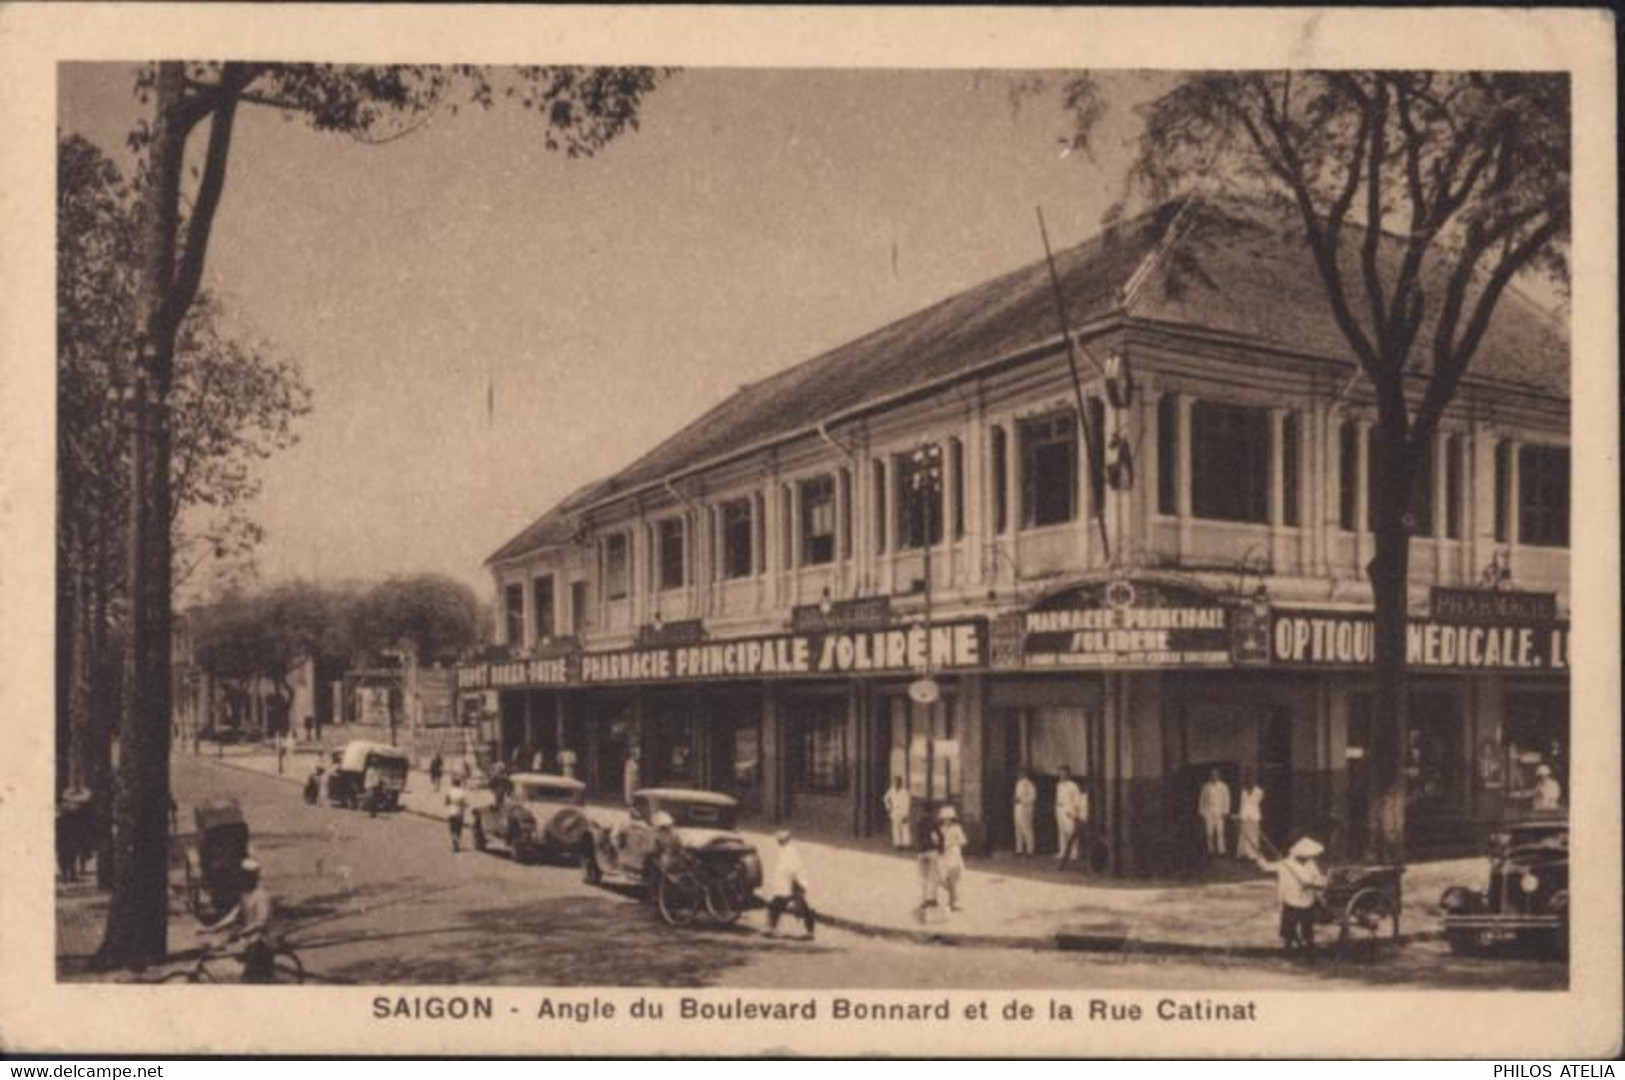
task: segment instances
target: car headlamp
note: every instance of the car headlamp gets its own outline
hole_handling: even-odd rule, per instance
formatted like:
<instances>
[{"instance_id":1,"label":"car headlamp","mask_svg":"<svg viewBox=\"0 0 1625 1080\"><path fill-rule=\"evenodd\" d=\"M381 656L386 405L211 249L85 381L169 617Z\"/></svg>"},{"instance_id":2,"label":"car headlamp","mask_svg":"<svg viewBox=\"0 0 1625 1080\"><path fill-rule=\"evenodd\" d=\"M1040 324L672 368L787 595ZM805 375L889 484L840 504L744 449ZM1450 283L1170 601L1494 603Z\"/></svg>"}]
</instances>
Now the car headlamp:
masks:
<instances>
[{"instance_id":1,"label":"car headlamp","mask_svg":"<svg viewBox=\"0 0 1625 1080\"><path fill-rule=\"evenodd\" d=\"M1519 879L1519 885L1522 891L1526 893L1533 893L1538 889L1540 882L1538 876L1533 873L1526 873Z\"/></svg>"}]
</instances>

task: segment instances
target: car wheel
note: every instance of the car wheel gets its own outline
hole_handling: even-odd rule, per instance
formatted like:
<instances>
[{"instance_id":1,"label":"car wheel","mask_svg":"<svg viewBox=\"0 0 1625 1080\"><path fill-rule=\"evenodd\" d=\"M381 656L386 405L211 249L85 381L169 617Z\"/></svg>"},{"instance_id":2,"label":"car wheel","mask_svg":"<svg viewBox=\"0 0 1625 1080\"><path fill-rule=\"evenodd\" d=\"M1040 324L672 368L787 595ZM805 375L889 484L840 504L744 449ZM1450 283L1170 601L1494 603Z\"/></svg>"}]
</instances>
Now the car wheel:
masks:
<instances>
[{"instance_id":1,"label":"car wheel","mask_svg":"<svg viewBox=\"0 0 1625 1080\"><path fill-rule=\"evenodd\" d=\"M524 864L529 862L531 858L531 853L525 839L522 829L516 824L510 824L505 838L512 860L516 863Z\"/></svg>"},{"instance_id":2,"label":"car wheel","mask_svg":"<svg viewBox=\"0 0 1625 1080\"><path fill-rule=\"evenodd\" d=\"M590 886L599 886L602 881L602 871L598 863L590 839L583 844L580 855L583 881Z\"/></svg>"}]
</instances>

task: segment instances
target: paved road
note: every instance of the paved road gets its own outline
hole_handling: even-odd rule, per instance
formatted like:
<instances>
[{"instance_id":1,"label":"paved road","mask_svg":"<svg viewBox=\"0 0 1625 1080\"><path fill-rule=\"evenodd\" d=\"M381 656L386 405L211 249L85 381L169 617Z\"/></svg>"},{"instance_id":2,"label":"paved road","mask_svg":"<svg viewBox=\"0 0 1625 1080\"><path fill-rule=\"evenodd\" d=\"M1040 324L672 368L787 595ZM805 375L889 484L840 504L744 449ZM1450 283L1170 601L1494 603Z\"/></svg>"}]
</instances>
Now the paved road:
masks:
<instances>
[{"instance_id":1,"label":"paved road","mask_svg":"<svg viewBox=\"0 0 1625 1080\"><path fill-rule=\"evenodd\" d=\"M444 826L411 814L380 816L304 805L294 784L181 756L173 774L184 827L192 804L206 796L231 793L241 800L287 930L311 973L325 979L364 984L434 984L778 987L782 988L899 987L1238 990L1428 986L1447 988L1560 988L1567 982L1564 965L1535 959L1463 960L1451 957L1441 944L1420 942L1374 964L1324 961L1310 968L1279 961L1145 957L936 946L887 941L821 927L816 942L766 938L761 913L751 913L735 929L704 931L672 929L631 894L585 886L574 867L515 865L504 854L451 853ZM187 929L176 927L171 943L183 946Z\"/></svg>"}]
</instances>

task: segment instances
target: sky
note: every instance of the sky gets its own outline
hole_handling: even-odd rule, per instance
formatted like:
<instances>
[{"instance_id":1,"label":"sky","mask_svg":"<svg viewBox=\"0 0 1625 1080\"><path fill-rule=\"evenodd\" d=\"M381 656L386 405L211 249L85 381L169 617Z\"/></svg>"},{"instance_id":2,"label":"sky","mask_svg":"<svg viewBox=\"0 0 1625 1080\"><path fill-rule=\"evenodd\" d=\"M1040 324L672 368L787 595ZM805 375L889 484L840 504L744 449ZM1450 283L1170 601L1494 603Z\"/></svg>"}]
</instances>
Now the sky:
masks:
<instances>
[{"instance_id":1,"label":"sky","mask_svg":"<svg viewBox=\"0 0 1625 1080\"><path fill-rule=\"evenodd\" d=\"M942 298L1043 256L1033 208L1041 206L1056 247L1084 240L1119 196L1136 126L1133 108L1152 88L1132 75L1108 83L1110 107L1092 156L1061 153L1070 125L1057 89L1013 103L1011 76L996 73L683 70L646 99L641 128L588 161L545 152L534 115L517 108L440 114L416 133L378 147L319 133L260 108L240 114L203 284L225 302L230 330L296 361L313 392L313 412L298 424L299 444L261 466L259 579L365 580L425 571L447 573L489 594L484 558L570 491L631 461L739 387L832 348ZM61 67L58 122L131 167L123 136L142 117L128 65L72 64Z\"/></svg>"}]
</instances>

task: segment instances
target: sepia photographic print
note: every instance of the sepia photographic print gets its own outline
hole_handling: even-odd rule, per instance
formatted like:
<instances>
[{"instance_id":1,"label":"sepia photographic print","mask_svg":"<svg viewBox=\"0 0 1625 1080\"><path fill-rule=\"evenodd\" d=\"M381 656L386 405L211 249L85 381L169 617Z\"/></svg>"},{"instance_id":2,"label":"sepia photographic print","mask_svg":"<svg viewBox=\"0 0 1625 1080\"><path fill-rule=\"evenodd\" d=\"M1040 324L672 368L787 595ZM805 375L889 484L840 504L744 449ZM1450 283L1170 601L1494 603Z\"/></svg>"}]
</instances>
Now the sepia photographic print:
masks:
<instances>
[{"instance_id":1,"label":"sepia photographic print","mask_svg":"<svg viewBox=\"0 0 1625 1080\"><path fill-rule=\"evenodd\" d=\"M6 179L3 667L12 734L0 807L0 1047L34 1052L837 1055L1613 1056L1620 1040L1617 342L1612 24L1587 12L575 9L22 6L0 10Z\"/></svg>"}]
</instances>

